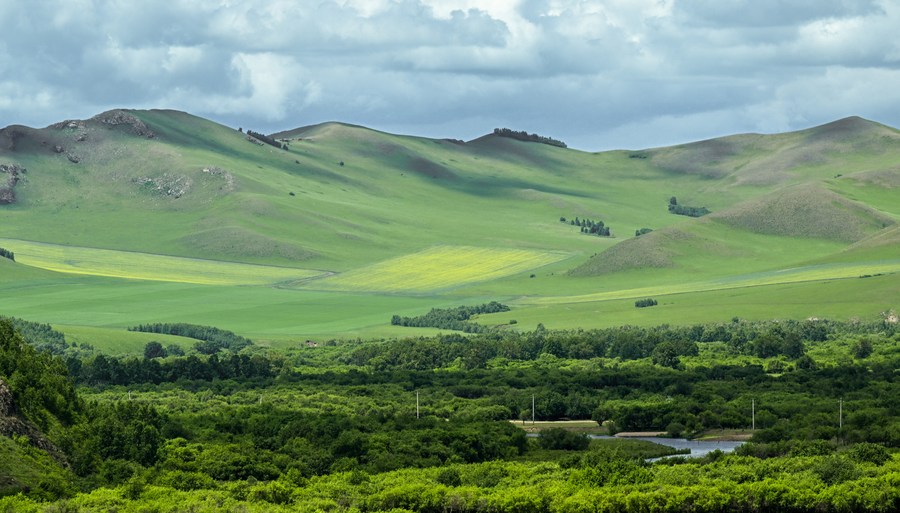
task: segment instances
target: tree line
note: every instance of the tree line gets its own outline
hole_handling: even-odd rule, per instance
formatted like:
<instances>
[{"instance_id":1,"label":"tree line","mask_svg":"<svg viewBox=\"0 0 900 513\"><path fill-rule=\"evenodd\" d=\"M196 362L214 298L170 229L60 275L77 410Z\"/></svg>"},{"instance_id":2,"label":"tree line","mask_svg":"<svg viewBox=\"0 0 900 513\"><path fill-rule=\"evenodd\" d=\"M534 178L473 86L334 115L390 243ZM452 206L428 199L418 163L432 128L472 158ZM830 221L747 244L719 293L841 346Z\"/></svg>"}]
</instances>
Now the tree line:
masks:
<instances>
[{"instance_id":1,"label":"tree line","mask_svg":"<svg viewBox=\"0 0 900 513\"><path fill-rule=\"evenodd\" d=\"M705 207L695 207L678 204L677 198L674 196L669 199L668 209L671 214L682 215L692 217L700 217L710 213L711 211Z\"/></svg>"},{"instance_id":2,"label":"tree line","mask_svg":"<svg viewBox=\"0 0 900 513\"><path fill-rule=\"evenodd\" d=\"M152 324L143 324L127 329L131 331L166 334L186 337L199 340L194 345L194 349L200 353L210 355L223 350L238 351L253 344L251 340L230 331L208 326L197 325L185 323L154 323Z\"/></svg>"},{"instance_id":3,"label":"tree line","mask_svg":"<svg viewBox=\"0 0 900 513\"><path fill-rule=\"evenodd\" d=\"M122 385L170 383L182 381L245 380L266 380L280 374L285 360L260 354L236 354L232 353L221 357L217 353L207 356L194 354L182 357L170 357L166 359L154 359L130 357L114 357L100 354L88 359L81 359L72 357L65 359L69 374L78 384L95 385Z\"/></svg>"},{"instance_id":4,"label":"tree line","mask_svg":"<svg viewBox=\"0 0 900 513\"><path fill-rule=\"evenodd\" d=\"M270 145L279 149L287 150L288 148L286 144L283 144L272 138L264 134L253 131L248 129L246 133L250 136L260 141Z\"/></svg>"},{"instance_id":5,"label":"tree line","mask_svg":"<svg viewBox=\"0 0 900 513\"><path fill-rule=\"evenodd\" d=\"M580 219L576 216L575 219L569 220L569 224L581 227L581 233L592 234L600 236L611 236L610 229L603 221L596 221L589 219ZM564 217L560 217L560 222L566 223L567 219Z\"/></svg>"},{"instance_id":6,"label":"tree line","mask_svg":"<svg viewBox=\"0 0 900 513\"><path fill-rule=\"evenodd\" d=\"M548 137L539 135L535 133L531 134L525 131L515 131L508 128L495 128L493 132L495 136L505 137L528 142L535 142L563 148L568 146L562 141Z\"/></svg>"},{"instance_id":7,"label":"tree line","mask_svg":"<svg viewBox=\"0 0 900 513\"><path fill-rule=\"evenodd\" d=\"M0 247L0 257L6 258L10 260L15 261L15 257L14 252L11 251L4 248Z\"/></svg>"},{"instance_id":8,"label":"tree line","mask_svg":"<svg viewBox=\"0 0 900 513\"><path fill-rule=\"evenodd\" d=\"M412 317L393 315L391 319L391 325L414 327L430 327L455 330L470 333L481 333L487 331L487 327L468 321L474 315L486 314L509 311L509 306L494 301L480 305L470 306L463 305L452 308L440 309L434 308L424 315Z\"/></svg>"}]
</instances>

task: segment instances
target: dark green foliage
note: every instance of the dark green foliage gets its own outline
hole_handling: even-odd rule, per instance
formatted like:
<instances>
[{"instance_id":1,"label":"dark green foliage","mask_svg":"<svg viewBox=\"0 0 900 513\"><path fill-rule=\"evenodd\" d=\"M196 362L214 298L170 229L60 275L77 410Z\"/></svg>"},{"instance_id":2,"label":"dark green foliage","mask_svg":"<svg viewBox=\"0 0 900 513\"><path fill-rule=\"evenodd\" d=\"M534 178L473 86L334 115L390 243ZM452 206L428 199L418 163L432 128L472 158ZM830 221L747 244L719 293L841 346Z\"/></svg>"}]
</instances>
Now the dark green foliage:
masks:
<instances>
[{"instance_id":1,"label":"dark green foliage","mask_svg":"<svg viewBox=\"0 0 900 513\"><path fill-rule=\"evenodd\" d=\"M590 440L586 435L572 432L566 430L561 428L552 428L541 432L538 438L538 443L541 448L555 450L568 450L577 451L586 450L590 444Z\"/></svg>"},{"instance_id":2,"label":"dark green foliage","mask_svg":"<svg viewBox=\"0 0 900 513\"><path fill-rule=\"evenodd\" d=\"M643 308L652 306L656 306L658 304L656 300L652 298L647 298L635 301L635 307L639 308Z\"/></svg>"},{"instance_id":3,"label":"dark green foliage","mask_svg":"<svg viewBox=\"0 0 900 513\"><path fill-rule=\"evenodd\" d=\"M176 335L199 340L194 346L197 351L204 354L213 354L224 349L238 351L253 344L251 340L229 331L213 327L182 323L157 323L127 328L129 331L133 331Z\"/></svg>"},{"instance_id":4,"label":"dark green foliage","mask_svg":"<svg viewBox=\"0 0 900 513\"><path fill-rule=\"evenodd\" d=\"M14 254L13 252L4 248L0 247L0 257L3 257L13 261L15 261Z\"/></svg>"},{"instance_id":5,"label":"dark green foliage","mask_svg":"<svg viewBox=\"0 0 900 513\"><path fill-rule=\"evenodd\" d=\"M445 468L440 471L436 479L437 482L446 486L456 487L462 485L462 480L459 471L454 467L448 467L450 468Z\"/></svg>"},{"instance_id":6,"label":"dark green foliage","mask_svg":"<svg viewBox=\"0 0 900 513\"><path fill-rule=\"evenodd\" d=\"M146 467L156 462L159 448L162 442L161 431L163 420L157 411L149 405L131 401L122 401L114 404L93 404L89 409L89 421L90 431L97 439L97 455L103 459L120 459L135 462Z\"/></svg>"},{"instance_id":7,"label":"dark green foliage","mask_svg":"<svg viewBox=\"0 0 900 513\"><path fill-rule=\"evenodd\" d=\"M696 207L673 204L670 203L668 209L671 214L682 215L692 217L700 217L710 213L711 211L705 207Z\"/></svg>"},{"instance_id":8,"label":"dark green foliage","mask_svg":"<svg viewBox=\"0 0 900 513\"><path fill-rule=\"evenodd\" d=\"M281 143L270 137L261 133L256 132L248 129L246 132L248 135L260 141L280 149L284 149Z\"/></svg>"},{"instance_id":9,"label":"dark green foliage","mask_svg":"<svg viewBox=\"0 0 900 513\"><path fill-rule=\"evenodd\" d=\"M693 352L695 356L698 350L696 343L687 342L683 343L672 341L664 341L655 346L651 354L651 358L654 364L667 367L676 368L680 368L680 361L679 356Z\"/></svg>"},{"instance_id":10,"label":"dark green foliage","mask_svg":"<svg viewBox=\"0 0 900 513\"><path fill-rule=\"evenodd\" d=\"M275 376L283 364L283 360L279 358L269 358L263 355L231 354L220 358L216 354L201 357L196 355L172 358L161 361L157 359L128 357L116 358L100 354L92 359L81 362L72 378L81 383L96 385L125 385L141 383L150 383L155 384L185 380L192 381L204 381L234 379L267 379Z\"/></svg>"},{"instance_id":11,"label":"dark green foliage","mask_svg":"<svg viewBox=\"0 0 900 513\"><path fill-rule=\"evenodd\" d=\"M506 137L528 142L536 142L562 148L566 148L567 146L564 142L549 137L541 136L537 134L530 134L525 131L516 131L506 128L495 128L493 132L494 136Z\"/></svg>"},{"instance_id":12,"label":"dark green foliage","mask_svg":"<svg viewBox=\"0 0 900 513\"><path fill-rule=\"evenodd\" d=\"M485 314L509 311L508 306L492 301L493 302L475 306L462 306L445 309L433 309L425 315L414 317L402 317L395 314L390 321L392 325L416 327L431 327L463 331L469 333L480 333L486 331L485 327L475 323L467 322L473 315Z\"/></svg>"},{"instance_id":13,"label":"dark green foliage","mask_svg":"<svg viewBox=\"0 0 900 513\"><path fill-rule=\"evenodd\" d=\"M852 460L859 463L871 463L877 465L882 465L891 459L891 455L884 446L872 443L860 443L852 445L846 452L846 455Z\"/></svg>"},{"instance_id":14,"label":"dark green foliage","mask_svg":"<svg viewBox=\"0 0 900 513\"><path fill-rule=\"evenodd\" d=\"M611 236L610 228L602 221L596 221L589 219L580 219L577 217L569 222L574 226L579 226L581 233L590 234L600 236ZM562 217L560 221L564 223L566 218Z\"/></svg>"},{"instance_id":15,"label":"dark green foliage","mask_svg":"<svg viewBox=\"0 0 900 513\"><path fill-rule=\"evenodd\" d=\"M796 331L787 331L776 325L765 332L758 335L753 342L753 353L762 358L768 358L780 355L784 355L795 359L804 356L804 345L800 334Z\"/></svg>"},{"instance_id":16,"label":"dark green foliage","mask_svg":"<svg viewBox=\"0 0 900 513\"><path fill-rule=\"evenodd\" d=\"M8 319L12 324L14 329L31 345L40 351L47 351L56 355L63 355L70 351L64 335L60 332L53 329L49 324L43 323L38 323L14 317L10 318L5 318L0 315L0 319Z\"/></svg>"},{"instance_id":17,"label":"dark green foliage","mask_svg":"<svg viewBox=\"0 0 900 513\"><path fill-rule=\"evenodd\" d=\"M635 235L636 237L652 232L653 230L649 228L641 228L635 231Z\"/></svg>"},{"instance_id":18,"label":"dark green foliage","mask_svg":"<svg viewBox=\"0 0 900 513\"><path fill-rule=\"evenodd\" d=\"M858 478L859 472L854 462L848 458L838 455L826 456L813 470L823 482L829 485L833 485Z\"/></svg>"},{"instance_id":19,"label":"dark green foliage","mask_svg":"<svg viewBox=\"0 0 900 513\"><path fill-rule=\"evenodd\" d=\"M46 352L39 352L25 341L23 337L15 330L13 322L8 319L0 319L0 377L8 384L17 412L40 428L45 429L57 423L65 425L73 423L81 411L82 405L68 376L67 366L59 359Z\"/></svg>"},{"instance_id":20,"label":"dark green foliage","mask_svg":"<svg viewBox=\"0 0 900 513\"><path fill-rule=\"evenodd\" d=\"M856 358L860 359L864 359L870 357L874 350L873 344L871 340L868 336L864 336L859 338L855 345L853 347L853 353Z\"/></svg>"},{"instance_id":21,"label":"dark green foliage","mask_svg":"<svg viewBox=\"0 0 900 513\"><path fill-rule=\"evenodd\" d=\"M163 358L167 356L167 351L162 345L162 344L156 341L150 341L145 345L144 352L144 358L149 359L159 358Z\"/></svg>"},{"instance_id":22,"label":"dark green foliage","mask_svg":"<svg viewBox=\"0 0 900 513\"><path fill-rule=\"evenodd\" d=\"M467 368L483 368L488 360L499 357L511 360L534 360L545 352L562 358L587 359L599 357L633 360L650 357L655 347L666 340L679 343L678 356L698 354L695 343L722 342L734 353L752 355L801 355L797 363L810 364L802 353L803 343L823 341L829 334L877 332L897 329L894 325L851 323L838 323L826 321L783 321L778 322L747 322L681 326L640 327L626 326L596 330L550 331L538 329L529 333L511 332L486 332L467 338L454 335L388 341L380 344L368 344L353 351L344 361L357 365L370 365L379 370L398 369L424 370L444 367L456 363L461 363ZM401 319L398 315L393 321L400 323Z\"/></svg>"}]
</instances>

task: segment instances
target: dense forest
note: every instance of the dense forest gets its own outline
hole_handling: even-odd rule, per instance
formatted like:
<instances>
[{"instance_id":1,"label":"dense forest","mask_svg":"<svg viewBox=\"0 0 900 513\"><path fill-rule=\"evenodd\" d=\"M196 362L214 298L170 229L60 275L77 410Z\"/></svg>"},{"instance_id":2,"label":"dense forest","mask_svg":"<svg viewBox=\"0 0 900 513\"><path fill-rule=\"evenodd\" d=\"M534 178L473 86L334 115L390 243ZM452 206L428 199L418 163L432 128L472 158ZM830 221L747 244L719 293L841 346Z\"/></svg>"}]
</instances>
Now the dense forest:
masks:
<instances>
[{"instance_id":1,"label":"dense forest","mask_svg":"<svg viewBox=\"0 0 900 513\"><path fill-rule=\"evenodd\" d=\"M253 345L226 347L208 355L195 348L181 355L149 343L142 354L117 356L71 349L50 326L0 319L0 378L10 390L12 406L0 418L16 418L31 428L2 433L0 447L9 456L0 468L9 477L0 484L0 511L181 511L391 511L894 511L900 504L900 405L896 370L900 361L900 332L896 324L817 321L752 322L564 331L499 331L371 341L338 341L277 351ZM650 430L691 437L737 429L754 437L733 454L714 453L702 459L675 458L649 464L645 458L668 453L626 440L592 440L573 432L550 430L530 439L518 425L533 416L539 420L595 419L607 434L622 430ZM486 311L503 305L468 307Z\"/></svg>"}]
</instances>

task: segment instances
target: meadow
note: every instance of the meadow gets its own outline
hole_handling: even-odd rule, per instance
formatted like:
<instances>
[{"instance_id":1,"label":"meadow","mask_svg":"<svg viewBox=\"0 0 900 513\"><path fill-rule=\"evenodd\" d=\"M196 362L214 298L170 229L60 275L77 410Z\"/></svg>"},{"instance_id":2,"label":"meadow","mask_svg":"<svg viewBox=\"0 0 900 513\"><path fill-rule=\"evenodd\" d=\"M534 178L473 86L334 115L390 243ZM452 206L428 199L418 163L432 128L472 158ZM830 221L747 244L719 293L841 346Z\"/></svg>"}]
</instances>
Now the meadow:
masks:
<instances>
[{"instance_id":1,"label":"meadow","mask_svg":"<svg viewBox=\"0 0 900 513\"><path fill-rule=\"evenodd\" d=\"M897 242L900 203L896 202L898 131L857 119L788 134L738 136L668 148L592 153L490 136L466 142L393 135L351 125L328 123L277 133L285 149L249 141L245 133L182 112L129 111L154 131L155 138L137 137L128 128L87 121L83 127L26 131L13 150L2 149L0 157L29 169L13 205L3 206L0 245L17 253L17 263L0 262L0 313L56 324L75 334L80 329L118 330L144 322L189 322L226 328L269 345L284 346L307 340L435 334L438 330L390 326L391 315L416 316L435 309L498 300L514 309L478 321L511 329L601 327L627 323L726 321L732 318L819 317L877 319L881 312L900 307L895 287L900 264ZM681 205L707 206L714 213L701 219L672 215L665 208L673 195ZM611 230L611 237L588 236L571 223L577 218L603 221ZM79 154L78 165L47 149L55 142ZM641 297L656 297L661 304L645 311L632 306ZM123 336L122 351L139 346ZM641 227L654 231L635 238Z\"/></svg>"},{"instance_id":2,"label":"meadow","mask_svg":"<svg viewBox=\"0 0 900 513\"><path fill-rule=\"evenodd\" d=\"M416 253L392 259L354 270L317 282L309 287L352 292L399 292L424 293L459 287L476 282L488 281L533 270L548 264L567 258L565 254L518 249L484 248L457 246L438 246Z\"/></svg>"},{"instance_id":3,"label":"meadow","mask_svg":"<svg viewBox=\"0 0 900 513\"><path fill-rule=\"evenodd\" d=\"M320 271L189 258L134 252L51 244L0 238L0 245L15 252L17 261L25 265L62 273L144 280L211 285L272 285L286 282L291 283L314 278L325 274Z\"/></svg>"}]
</instances>

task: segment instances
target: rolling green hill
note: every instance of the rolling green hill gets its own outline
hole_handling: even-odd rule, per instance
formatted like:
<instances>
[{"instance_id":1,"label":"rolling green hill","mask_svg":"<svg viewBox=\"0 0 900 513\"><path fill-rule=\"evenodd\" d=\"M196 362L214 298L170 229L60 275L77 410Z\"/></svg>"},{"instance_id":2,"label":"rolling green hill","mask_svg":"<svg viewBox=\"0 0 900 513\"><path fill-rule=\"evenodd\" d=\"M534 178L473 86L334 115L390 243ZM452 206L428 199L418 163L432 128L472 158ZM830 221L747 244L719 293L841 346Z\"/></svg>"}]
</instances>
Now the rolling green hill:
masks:
<instances>
[{"instance_id":1,"label":"rolling green hill","mask_svg":"<svg viewBox=\"0 0 900 513\"><path fill-rule=\"evenodd\" d=\"M897 277L900 270L900 131L860 118L849 118L798 132L770 135L746 134L658 149L591 153L491 135L467 142L393 135L342 123L325 123L259 137L178 111L116 111L85 120L69 120L41 129L13 126L0 130L0 246L15 251L17 262L0 261L0 313L75 327L120 328L140 322L190 322L215 325L277 344L306 337L389 336L434 332L389 326L391 314L418 315L431 308L503 299L514 311L484 318L500 325L518 317L518 327L589 327L636 323L727 320L734 316L773 317L841 316L842 311L812 292L785 293L792 284L840 282L841 293L855 299L844 315L872 318L900 306ZM757 297L752 306L736 301L685 313L690 304L703 305L711 295L751 289ZM646 311L643 319L624 307L630 298L649 294L679 298ZM671 214L666 207L672 195L683 205L708 208L713 213L699 218ZM612 236L585 235L572 220L604 221ZM878 274L879 287L855 277ZM635 238L641 227L654 230Z\"/></svg>"}]
</instances>

